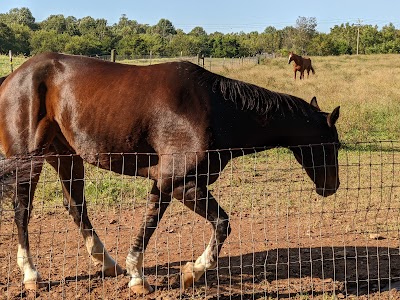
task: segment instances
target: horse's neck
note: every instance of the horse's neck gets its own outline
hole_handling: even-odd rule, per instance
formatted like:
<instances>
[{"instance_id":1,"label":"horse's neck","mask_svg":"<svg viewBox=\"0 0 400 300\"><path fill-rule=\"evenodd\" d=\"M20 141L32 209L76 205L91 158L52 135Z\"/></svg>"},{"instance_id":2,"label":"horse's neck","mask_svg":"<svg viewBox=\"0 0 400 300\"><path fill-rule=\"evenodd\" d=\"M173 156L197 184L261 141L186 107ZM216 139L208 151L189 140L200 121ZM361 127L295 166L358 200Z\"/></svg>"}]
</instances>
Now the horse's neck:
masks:
<instances>
[{"instance_id":1,"label":"horse's neck","mask_svg":"<svg viewBox=\"0 0 400 300\"><path fill-rule=\"evenodd\" d=\"M294 62L295 60L296 64L300 65L302 61L302 57L298 55L297 55L292 56L294 57Z\"/></svg>"},{"instance_id":2,"label":"horse's neck","mask_svg":"<svg viewBox=\"0 0 400 300\"><path fill-rule=\"evenodd\" d=\"M265 142L264 142L266 146L276 147L277 146L288 147L300 144L303 144L303 140L305 132L304 129L306 126L308 118L306 117L300 112L295 113L291 112L283 112L276 118L267 123L264 129Z\"/></svg>"}]
</instances>

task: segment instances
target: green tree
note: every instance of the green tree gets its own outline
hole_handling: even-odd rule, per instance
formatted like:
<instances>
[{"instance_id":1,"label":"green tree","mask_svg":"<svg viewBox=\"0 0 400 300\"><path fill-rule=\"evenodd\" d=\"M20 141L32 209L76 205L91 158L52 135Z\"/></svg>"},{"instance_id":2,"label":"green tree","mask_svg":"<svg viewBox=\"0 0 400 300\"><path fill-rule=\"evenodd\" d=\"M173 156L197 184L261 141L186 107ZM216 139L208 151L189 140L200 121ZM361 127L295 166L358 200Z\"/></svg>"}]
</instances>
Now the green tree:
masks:
<instances>
[{"instance_id":1,"label":"green tree","mask_svg":"<svg viewBox=\"0 0 400 300\"><path fill-rule=\"evenodd\" d=\"M10 27L3 23L0 23L0 53L6 53L10 50L14 51L15 36Z\"/></svg>"},{"instance_id":2,"label":"green tree","mask_svg":"<svg viewBox=\"0 0 400 300\"><path fill-rule=\"evenodd\" d=\"M382 42L380 46L380 52L383 53L400 53L400 31L396 29L394 25L392 23L388 23L390 24L383 26L381 30L381 34Z\"/></svg>"},{"instance_id":3,"label":"green tree","mask_svg":"<svg viewBox=\"0 0 400 300\"><path fill-rule=\"evenodd\" d=\"M146 42L139 34L131 34L123 37L117 42L116 47L117 53L120 55L126 55L130 56L134 55L137 56L148 55L150 51Z\"/></svg>"},{"instance_id":4,"label":"green tree","mask_svg":"<svg viewBox=\"0 0 400 300\"><path fill-rule=\"evenodd\" d=\"M204 37L187 34L182 32L178 32L177 34L173 36L167 46L167 55L174 56L180 56L181 54L185 56L194 56L198 54L202 54L208 56L209 56L210 52L207 35L203 38Z\"/></svg>"},{"instance_id":5,"label":"green tree","mask_svg":"<svg viewBox=\"0 0 400 300\"><path fill-rule=\"evenodd\" d=\"M298 39L296 38L297 36L297 29L292 26L286 26L281 30L282 42L280 49L281 51L286 52L291 51L300 52L300 48L296 43Z\"/></svg>"},{"instance_id":6,"label":"green tree","mask_svg":"<svg viewBox=\"0 0 400 300\"><path fill-rule=\"evenodd\" d=\"M101 44L98 39L94 36L90 34L85 34L87 35L79 36L74 36L69 39L65 44L65 52L73 54L86 55L93 55L98 54L103 52L103 49Z\"/></svg>"},{"instance_id":7,"label":"green tree","mask_svg":"<svg viewBox=\"0 0 400 300\"><path fill-rule=\"evenodd\" d=\"M154 26L153 31L154 33L158 34L164 38L169 37L167 36L173 35L177 33L175 28L172 23L168 20L166 19L160 19L158 23Z\"/></svg>"},{"instance_id":8,"label":"green tree","mask_svg":"<svg viewBox=\"0 0 400 300\"><path fill-rule=\"evenodd\" d=\"M158 34L151 34L145 33L147 34L142 34L141 37L147 45L149 53L151 51L153 55L165 56L165 45L163 41L163 38Z\"/></svg>"},{"instance_id":9,"label":"green tree","mask_svg":"<svg viewBox=\"0 0 400 300\"><path fill-rule=\"evenodd\" d=\"M189 35L195 36L198 37L207 37L207 33L206 32L203 28L204 27L196 26L198 27L194 27L189 33Z\"/></svg>"},{"instance_id":10,"label":"green tree","mask_svg":"<svg viewBox=\"0 0 400 300\"><path fill-rule=\"evenodd\" d=\"M112 26L112 29L115 35L121 38L124 36L132 34L141 34L146 32L146 31L143 26L136 21L134 20L129 20L125 14L122 14L120 18L118 23L117 23Z\"/></svg>"},{"instance_id":11,"label":"green tree","mask_svg":"<svg viewBox=\"0 0 400 300\"><path fill-rule=\"evenodd\" d=\"M256 31L254 31L247 34L242 33L239 37L239 42L244 52L246 52L246 55L255 55L255 54L263 52L263 45L261 35Z\"/></svg>"},{"instance_id":12,"label":"green tree","mask_svg":"<svg viewBox=\"0 0 400 300\"><path fill-rule=\"evenodd\" d=\"M75 17L71 16L69 16L65 19L66 25L66 34L67 32L70 36L79 35L78 25L78 21Z\"/></svg>"},{"instance_id":13,"label":"green tree","mask_svg":"<svg viewBox=\"0 0 400 300\"><path fill-rule=\"evenodd\" d=\"M39 24L40 28L44 30L49 31L53 30L60 34L67 32L67 21L65 17L61 14L57 15L51 15L46 19L40 23Z\"/></svg>"},{"instance_id":14,"label":"green tree","mask_svg":"<svg viewBox=\"0 0 400 300\"><path fill-rule=\"evenodd\" d=\"M110 52L115 46L118 39L112 32L111 27L107 26L107 20L103 19L95 19L88 16L78 20L78 28L80 35L93 43L93 47L90 47L89 54L97 54L105 52ZM93 53L93 49L97 49L97 53ZM79 43L85 45L87 43ZM82 47L83 50L86 47Z\"/></svg>"},{"instance_id":15,"label":"green tree","mask_svg":"<svg viewBox=\"0 0 400 300\"><path fill-rule=\"evenodd\" d=\"M194 27L189 33L188 35L188 39L190 42L190 46L189 44L191 56L192 55L194 55L201 54L205 56L209 56L211 52L210 49L209 42L209 38L205 30L201 27L197 26L198 27Z\"/></svg>"},{"instance_id":16,"label":"green tree","mask_svg":"<svg viewBox=\"0 0 400 300\"><path fill-rule=\"evenodd\" d=\"M280 48L281 50L282 44L282 32L277 30L276 28L272 26L267 26L269 27L266 27L262 35L262 36L264 40L264 48L263 52L272 53L278 52Z\"/></svg>"},{"instance_id":17,"label":"green tree","mask_svg":"<svg viewBox=\"0 0 400 300\"><path fill-rule=\"evenodd\" d=\"M8 13L2 14L0 14L0 22L7 24L9 26L16 24L23 25L27 26L32 29L36 29L36 26L35 19L29 9L25 7L21 7L23 8L15 8L11 9Z\"/></svg>"},{"instance_id":18,"label":"green tree","mask_svg":"<svg viewBox=\"0 0 400 300\"><path fill-rule=\"evenodd\" d=\"M227 57L229 58L238 57L243 53L242 50L240 43L239 43L237 38L238 37L233 34L227 34L225 35L219 34L215 35L214 34L210 41L212 45L211 54L214 57Z\"/></svg>"},{"instance_id":19,"label":"green tree","mask_svg":"<svg viewBox=\"0 0 400 300\"><path fill-rule=\"evenodd\" d=\"M380 32L378 30L378 26L366 25L360 29L360 53L370 54L373 53L379 53L381 48L380 46L382 42L382 36Z\"/></svg>"},{"instance_id":20,"label":"green tree","mask_svg":"<svg viewBox=\"0 0 400 300\"><path fill-rule=\"evenodd\" d=\"M329 55L338 55L339 53L338 49L336 49L335 45L332 40L330 36L330 35L323 33L319 33L314 36L310 42L308 49L309 49L309 54L312 55L326 56Z\"/></svg>"},{"instance_id":21,"label":"green tree","mask_svg":"<svg viewBox=\"0 0 400 300\"><path fill-rule=\"evenodd\" d=\"M31 51L30 41L33 31L27 26L25 25L15 24L10 26L14 34L15 39L13 52L25 54L23 55L30 55Z\"/></svg>"},{"instance_id":22,"label":"green tree","mask_svg":"<svg viewBox=\"0 0 400 300\"><path fill-rule=\"evenodd\" d=\"M52 30L48 31L44 30L39 30L34 32L33 31L31 38L30 43L32 50L32 54L35 54L48 51L57 52L64 52L65 46L71 38L68 34L60 34L56 32L58 31Z\"/></svg>"},{"instance_id":23,"label":"green tree","mask_svg":"<svg viewBox=\"0 0 400 300\"><path fill-rule=\"evenodd\" d=\"M296 25L295 30L296 28L295 39L295 44L298 52L305 54L308 52L308 47L311 42L312 38L316 35L317 31L316 33L317 22L315 17L309 17L311 18L303 17L299 17L296 21Z\"/></svg>"},{"instance_id":24,"label":"green tree","mask_svg":"<svg viewBox=\"0 0 400 300\"><path fill-rule=\"evenodd\" d=\"M335 49L337 49L339 55L346 54L351 54L356 52L357 27L348 23L344 24L336 25L331 29L329 35L331 38L334 45Z\"/></svg>"}]
</instances>

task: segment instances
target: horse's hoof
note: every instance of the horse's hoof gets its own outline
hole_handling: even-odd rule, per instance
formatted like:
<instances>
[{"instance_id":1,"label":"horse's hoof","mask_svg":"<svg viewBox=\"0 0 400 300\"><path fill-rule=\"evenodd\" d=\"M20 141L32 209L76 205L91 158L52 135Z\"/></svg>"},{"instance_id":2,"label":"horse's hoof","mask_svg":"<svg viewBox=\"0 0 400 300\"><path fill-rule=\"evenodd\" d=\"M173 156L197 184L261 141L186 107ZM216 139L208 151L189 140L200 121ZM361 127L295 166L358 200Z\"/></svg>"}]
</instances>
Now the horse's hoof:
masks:
<instances>
[{"instance_id":1,"label":"horse's hoof","mask_svg":"<svg viewBox=\"0 0 400 300\"><path fill-rule=\"evenodd\" d=\"M24 283L25 289L28 291L35 291L46 286L47 285L43 282L35 281L29 281Z\"/></svg>"},{"instance_id":2,"label":"horse's hoof","mask_svg":"<svg viewBox=\"0 0 400 300\"><path fill-rule=\"evenodd\" d=\"M121 274L124 274L124 270L117 264L113 266L103 270L103 273L105 277L115 277Z\"/></svg>"},{"instance_id":3,"label":"horse's hoof","mask_svg":"<svg viewBox=\"0 0 400 300\"><path fill-rule=\"evenodd\" d=\"M145 282L142 284L134 285L130 286L131 291L135 294L138 295L146 295L151 293L154 291L152 287L149 285L147 281L143 281Z\"/></svg>"},{"instance_id":4,"label":"horse's hoof","mask_svg":"<svg viewBox=\"0 0 400 300\"><path fill-rule=\"evenodd\" d=\"M182 276L181 283L182 287L184 290L190 287L192 287L195 281L194 267L194 263L192 262L187 262L185 266L182 267Z\"/></svg>"}]
</instances>

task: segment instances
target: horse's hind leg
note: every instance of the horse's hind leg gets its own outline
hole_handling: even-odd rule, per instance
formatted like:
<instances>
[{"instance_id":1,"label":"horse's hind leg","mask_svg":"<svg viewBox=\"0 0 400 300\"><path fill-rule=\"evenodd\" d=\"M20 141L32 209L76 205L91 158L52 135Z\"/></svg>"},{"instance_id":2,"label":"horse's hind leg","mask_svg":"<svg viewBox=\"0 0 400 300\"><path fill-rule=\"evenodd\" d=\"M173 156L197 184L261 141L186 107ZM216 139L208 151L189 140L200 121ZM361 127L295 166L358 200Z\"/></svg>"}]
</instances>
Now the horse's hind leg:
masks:
<instances>
[{"instance_id":1,"label":"horse's hind leg","mask_svg":"<svg viewBox=\"0 0 400 300\"><path fill-rule=\"evenodd\" d=\"M32 202L33 200L34 194L40 174L42 168L43 162L36 162L30 166L32 166L30 172L32 175L31 179L27 182L17 184L14 202L15 217L14 218L18 234L18 242L17 263L23 275L23 282L26 289L33 290L42 285L41 280L41 276L34 266L29 246L28 225L33 206ZM39 158L32 158L34 159L43 160ZM18 174L17 176L17 182L18 180ZM16 171L17 175L18 171Z\"/></svg>"},{"instance_id":2,"label":"horse's hind leg","mask_svg":"<svg viewBox=\"0 0 400 300\"><path fill-rule=\"evenodd\" d=\"M57 171L61 180L64 197L64 205L73 219L75 223L79 228L84 239L87 250L96 264L102 264L102 271L105 276L115 276L123 273L122 269L111 257L105 249L103 244L96 233L88 217L86 203L84 195L84 167L82 158L76 155L67 155L65 156L50 156L46 158L47 162Z\"/></svg>"},{"instance_id":3,"label":"horse's hind leg","mask_svg":"<svg viewBox=\"0 0 400 300\"><path fill-rule=\"evenodd\" d=\"M131 278L129 286L135 294L147 294L152 292L153 290L144 277L142 273L143 254L151 237L168 206L171 200L171 196L166 194L161 193L157 186L156 182L154 182L150 195L148 204L146 208L146 214L145 219L130 251L126 259L126 264L127 272Z\"/></svg>"},{"instance_id":4,"label":"horse's hind leg","mask_svg":"<svg viewBox=\"0 0 400 300\"><path fill-rule=\"evenodd\" d=\"M188 189L183 200L183 203L192 210L209 221L212 225L214 230L208 245L201 256L199 256L195 262L189 262L182 268L182 285L184 289L194 285L192 284L199 279L208 269L214 268L217 264L217 259L223 244L231 231L229 223L229 218L225 211L221 208L216 200L205 186L200 188L195 187Z\"/></svg>"}]
</instances>

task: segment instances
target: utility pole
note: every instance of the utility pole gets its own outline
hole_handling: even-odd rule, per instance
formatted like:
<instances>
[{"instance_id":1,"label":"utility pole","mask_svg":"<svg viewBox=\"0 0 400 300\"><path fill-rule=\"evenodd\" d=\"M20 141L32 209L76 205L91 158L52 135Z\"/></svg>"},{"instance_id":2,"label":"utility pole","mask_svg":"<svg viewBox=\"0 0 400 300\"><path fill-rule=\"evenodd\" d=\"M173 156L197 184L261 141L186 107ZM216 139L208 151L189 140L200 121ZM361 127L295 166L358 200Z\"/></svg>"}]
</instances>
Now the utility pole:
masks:
<instances>
[{"instance_id":1,"label":"utility pole","mask_svg":"<svg viewBox=\"0 0 400 300\"><path fill-rule=\"evenodd\" d=\"M360 31L360 27L362 23L362 20L358 19L358 23L356 24L357 26L357 48L356 53L358 56L359 52L359 41Z\"/></svg>"}]
</instances>

